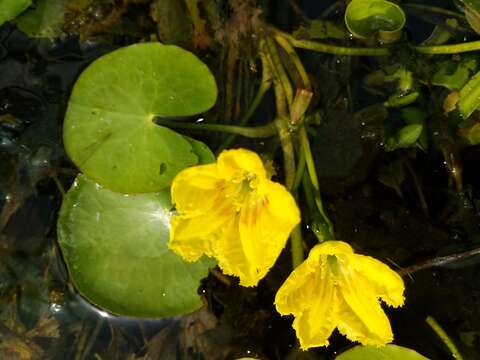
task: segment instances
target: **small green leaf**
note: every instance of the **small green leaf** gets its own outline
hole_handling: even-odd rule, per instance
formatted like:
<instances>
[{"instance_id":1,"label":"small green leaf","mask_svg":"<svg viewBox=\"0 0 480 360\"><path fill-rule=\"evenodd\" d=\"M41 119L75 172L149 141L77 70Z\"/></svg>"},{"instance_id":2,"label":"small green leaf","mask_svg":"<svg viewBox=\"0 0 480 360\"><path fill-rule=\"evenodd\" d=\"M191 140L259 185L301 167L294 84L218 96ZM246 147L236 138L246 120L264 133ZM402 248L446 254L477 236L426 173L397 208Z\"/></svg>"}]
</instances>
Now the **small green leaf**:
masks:
<instances>
[{"instance_id":1,"label":"small green leaf","mask_svg":"<svg viewBox=\"0 0 480 360\"><path fill-rule=\"evenodd\" d=\"M32 0L0 0L0 26L6 22L14 19L25 10L32 4Z\"/></svg>"},{"instance_id":2,"label":"small green leaf","mask_svg":"<svg viewBox=\"0 0 480 360\"><path fill-rule=\"evenodd\" d=\"M178 133L154 123L155 117L179 117L193 115L207 110L215 103L217 92L215 81L207 66L191 53L178 47L152 43L133 45L117 50L98 59L83 72L75 85L69 103L64 125L64 142L67 153L80 170L100 184L114 191L129 193L154 192L169 186L174 176L183 168L197 164L199 160L190 142Z\"/></svg>"},{"instance_id":3,"label":"small green leaf","mask_svg":"<svg viewBox=\"0 0 480 360\"><path fill-rule=\"evenodd\" d=\"M459 99L457 103L457 107L459 111L462 118L467 119L480 105L480 72L477 72L475 76L460 90L460 95Z\"/></svg>"},{"instance_id":4,"label":"small green leaf","mask_svg":"<svg viewBox=\"0 0 480 360\"><path fill-rule=\"evenodd\" d=\"M427 360L429 359L411 349L395 345L390 344L382 347L368 346L357 346L344 352L335 358L335 360L405 360Z\"/></svg>"},{"instance_id":5,"label":"small green leaf","mask_svg":"<svg viewBox=\"0 0 480 360\"><path fill-rule=\"evenodd\" d=\"M192 42L193 32L193 25L187 9L183 1L173 0L156 0L152 5L151 13L152 17L157 23L159 36L161 41L166 44L183 45L187 45Z\"/></svg>"},{"instance_id":6,"label":"small green leaf","mask_svg":"<svg viewBox=\"0 0 480 360\"><path fill-rule=\"evenodd\" d=\"M67 3L72 2L69 0L38 0L34 8L28 10L19 17L16 22L19 29L32 37L43 37L52 39L61 36L63 33L62 29Z\"/></svg>"},{"instance_id":7,"label":"small green leaf","mask_svg":"<svg viewBox=\"0 0 480 360\"><path fill-rule=\"evenodd\" d=\"M440 63L437 71L434 75L431 81L433 85L442 86L447 88L451 90L460 90L468 81L476 71L478 66L478 61L474 58L467 58L460 62L455 62L450 60Z\"/></svg>"},{"instance_id":8,"label":"small green leaf","mask_svg":"<svg viewBox=\"0 0 480 360\"><path fill-rule=\"evenodd\" d=\"M361 38L371 38L380 32L391 33L399 32L405 24L406 18L405 14L399 6L391 2L384 0L352 0L347 7L345 15L345 23L350 32L355 36Z\"/></svg>"},{"instance_id":9,"label":"small green leaf","mask_svg":"<svg viewBox=\"0 0 480 360\"><path fill-rule=\"evenodd\" d=\"M110 312L120 315L157 318L187 313L201 307L202 303L197 291L201 279L207 276L208 268L214 266L214 261L205 257L196 262L188 263L168 249L167 243L169 236L169 222L171 205L168 190L157 193L130 195L116 193L101 187L83 175L79 175L64 199L58 222L58 240L73 283L81 294L94 304Z\"/></svg>"},{"instance_id":10,"label":"small green leaf","mask_svg":"<svg viewBox=\"0 0 480 360\"><path fill-rule=\"evenodd\" d=\"M388 151L392 151L401 148L405 148L410 147L416 143L420 136L423 130L423 124L411 124L403 127L392 137L390 137L387 141L386 147Z\"/></svg>"}]
</instances>

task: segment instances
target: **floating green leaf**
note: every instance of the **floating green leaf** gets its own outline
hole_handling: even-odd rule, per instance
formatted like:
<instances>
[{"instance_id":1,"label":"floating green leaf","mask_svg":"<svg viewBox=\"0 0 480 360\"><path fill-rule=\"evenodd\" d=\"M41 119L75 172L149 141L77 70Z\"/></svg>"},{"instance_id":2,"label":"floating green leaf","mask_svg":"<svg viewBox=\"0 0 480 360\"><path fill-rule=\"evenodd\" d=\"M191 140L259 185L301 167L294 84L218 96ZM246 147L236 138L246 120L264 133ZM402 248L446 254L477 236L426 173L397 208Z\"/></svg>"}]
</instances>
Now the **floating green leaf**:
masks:
<instances>
[{"instance_id":1,"label":"floating green leaf","mask_svg":"<svg viewBox=\"0 0 480 360\"><path fill-rule=\"evenodd\" d=\"M344 352L335 358L337 360L409 360L429 360L412 349L390 344L382 347L370 346L357 346Z\"/></svg>"},{"instance_id":2,"label":"floating green leaf","mask_svg":"<svg viewBox=\"0 0 480 360\"><path fill-rule=\"evenodd\" d=\"M191 53L178 47L152 43L134 45L117 50L98 59L83 72L74 87L68 106L64 127L64 142L68 154L81 171L102 185L112 190L127 193L137 193L157 191L169 186L173 177L184 168L198 163L198 158L190 142L178 133L154 123L155 117L179 117L193 115L207 110L214 104L217 94L215 81L207 66Z\"/></svg>"},{"instance_id":3,"label":"floating green leaf","mask_svg":"<svg viewBox=\"0 0 480 360\"><path fill-rule=\"evenodd\" d=\"M79 175L64 200L58 223L58 238L72 281L80 293L94 304L115 314L144 317L164 317L187 313L199 308L202 304L197 292L201 279L207 275L208 268L215 265L208 257L193 263L187 263L167 247L169 235L169 217L171 205L168 190L157 193L130 195L116 193L101 187L83 175Z\"/></svg>"},{"instance_id":4,"label":"floating green leaf","mask_svg":"<svg viewBox=\"0 0 480 360\"><path fill-rule=\"evenodd\" d=\"M347 7L345 15L345 23L350 32L355 36L361 38L371 38L380 32L387 33L396 33L402 29L406 20L405 14L399 6L391 2L384 0L352 0Z\"/></svg>"},{"instance_id":5,"label":"floating green leaf","mask_svg":"<svg viewBox=\"0 0 480 360\"><path fill-rule=\"evenodd\" d=\"M0 0L0 25L6 22L14 19L32 4L32 0Z\"/></svg>"}]
</instances>

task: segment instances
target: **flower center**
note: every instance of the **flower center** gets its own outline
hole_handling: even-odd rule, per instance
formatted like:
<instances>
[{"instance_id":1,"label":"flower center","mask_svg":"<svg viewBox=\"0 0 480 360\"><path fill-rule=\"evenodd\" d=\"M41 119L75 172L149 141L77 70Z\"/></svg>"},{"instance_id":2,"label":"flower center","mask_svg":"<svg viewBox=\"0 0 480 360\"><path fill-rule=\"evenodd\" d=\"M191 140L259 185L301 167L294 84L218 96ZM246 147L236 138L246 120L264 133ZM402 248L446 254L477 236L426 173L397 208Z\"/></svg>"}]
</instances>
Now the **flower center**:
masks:
<instances>
[{"instance_id":1,"label":"flower center","mask_svg":"<svg viewBox=\"0 0 480 360\"><path fill-rule=\"evenodd\" d=\"M336 276L338 276L340 271L340 270L337 258L335 255L327 255L327 264L330 271Z\"/></svg>"},{"instance_id":2,"label":"flower center","mask_svg":"<svg viewBox=\"0 0 480 360\"><path fill-rule=\"evenodd\" d=\"M258 183L257 175L253 173L243 172L235 176L229 181L226 182L224 190L225 190L225 197L231 200L234 204L237 210L237 211L248 202L254 199L257 191L257 187Z\"/></svg>"}]
</instances>

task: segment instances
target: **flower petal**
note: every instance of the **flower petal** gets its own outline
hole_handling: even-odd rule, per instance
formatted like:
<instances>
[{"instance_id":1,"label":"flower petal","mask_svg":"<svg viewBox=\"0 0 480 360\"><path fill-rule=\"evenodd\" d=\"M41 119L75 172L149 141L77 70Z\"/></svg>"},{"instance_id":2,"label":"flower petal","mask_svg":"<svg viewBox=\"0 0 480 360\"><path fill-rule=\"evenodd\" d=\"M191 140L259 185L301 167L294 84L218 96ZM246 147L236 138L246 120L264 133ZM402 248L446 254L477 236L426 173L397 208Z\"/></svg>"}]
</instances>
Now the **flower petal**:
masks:
<instances>
[{"instance_id":1,"label":"flower petal","mask_svg":"<svg viewBox=\"0 0 480 360\"><path fill-rule=\"evenodd\" d=\"M296 316L300 314L308 307L313 295L315 275L315 271L326 271L320 267L320 266L318 257L314 258L311 252L309 256L304 262L294 269L276 293L275 301L275 305L278 312L283 315L293 314Z\"/></svg>"},{"instance_id":2,"label":"flower petal","mask_svg":"<svg viewBox=\"0 0 480 360\"><path fill-rule=\"evenodd\" d=\"M368 281L358 277L351 271L349 261L350 256L346 255L338 255L337 259L340 264L341 270L338 277L341 296L344 301L344 305L339 301L341 305L340 310L338 328L340 332L348 337L351 341L358 341L365 345L383 345L392 341L393 336L389 320L381 307L378 299L376 295L374 286Z\"/></svg>"},{"instance_id":3,"label":"flower petal","mask_svg":"<svg viewBox=\"0 0 480 360\"><path fill-rule=\"evenodd\" d=\"M358 255L353 255L351 258L351 266L358 272L359 276L370 282L375 289L375 293L384 301L388 304L395 307L401 306L404 302L404 298L403 294L405 289L404 283L400 275L390 268L390 267L378 260L368 256Z\"/></svg>"},{"instance_id":4,"label":"flower petal","mask_svg":"<svg viewBox=\"0 0 480 360\"><path fill-rule=\"evenodd\" d=\"M260 179L266 178L266 172L261 159L256 153L245 149L224 150L219 156L217 161L219 174L225 179L229 180L240 173L249 173L257 175Z\"/></svg>"},{"instance_id":5,"label":"flower petal","mask_svg":"<svg viewBox=\"0 0 480 360\"><path fill-rule=\"evenodd\" d=\"M219 231L219 236L212 244L214 255L218 261L219 266L225 274L240 277L240 285L245 286L255 286L261 278L259 273L254 272L249 260L246 258L245 253L240 240L239 227L239 215L230 218L230 219Z\"/></svg>"},{"instance_id":6,"label":"flower petal","mask_svg":"<svg viewBox=\"0 0 480 360\"><path fill-rule=\"evenodd\" d=\"M218 191L217 164L209 164L207 165L195 166L183 170L177 174L172 183L171 188L171 193L172 201L175 205L178 212L187 214L192 216L193 215L208 211L213 205L213 202L216 201Z\"/></svg>"},{"instance_id":7,"label":"flower petal","mask_svg":"<svg viewBox=\"0 0 480 360\"><path fill-rule=\"evenodd\" d=\"M239 229L241 245L251 268L249 272L256 274L259 279L263 278L268 271L274 264L276 260L285 246L291 231L300 221L299 211L291 194L282 185L270 182L269 187L269 191L264 197L248 199L240 211ZM282 210L281 214L279 210L280 206Z\"/></svg>"},{"instance_id":8,"label":"flower petal","mask_svg":"<svg viewBox=\"0 0 480 360\"><path fill-rule=\"evenodd\" d=\"M309 284L313 285L311 291L312 292L308 305L302 313L295 317L293 324L302 349L306 350L311 347L322 346L328 346L329 342L328 339L339 322L337 307L338 309L337 299L339 295L335 285L333 276L323 265L323 271L316 271L313 281ZM324 262L327 259L323 258Z\"/></svg>"},{"instance_id":9,"label":"flower petal","mask_svg":"<svg viewBox=\"0 0 480 360\"><path fill-rule=\"evenodd\" d=\"M319 254L329 255L346 254L353 254L353 250L351 246L347 243L342 241L335 241L331 240L333 241L325 241L315 246L315 247L311 250L316 252Z\"/></svg>"},{"instance_id":10,"label":"flower petal","mask_svg":"<svg viewBox=\"0 0 480 360\"><path fill-rule=\"evenodd\" d=\"M223 227L235 213L235 210L229 202L223 201L221 197L215 196L214 195L211 208L203 214L197 216L191 217L179 215L173 216L170 221L171 226L170 233L170 239L168 244L171 249L188 261L195 261L203 255L213 256L212 244L218 237Z\"/></svg>"}]
</instances>

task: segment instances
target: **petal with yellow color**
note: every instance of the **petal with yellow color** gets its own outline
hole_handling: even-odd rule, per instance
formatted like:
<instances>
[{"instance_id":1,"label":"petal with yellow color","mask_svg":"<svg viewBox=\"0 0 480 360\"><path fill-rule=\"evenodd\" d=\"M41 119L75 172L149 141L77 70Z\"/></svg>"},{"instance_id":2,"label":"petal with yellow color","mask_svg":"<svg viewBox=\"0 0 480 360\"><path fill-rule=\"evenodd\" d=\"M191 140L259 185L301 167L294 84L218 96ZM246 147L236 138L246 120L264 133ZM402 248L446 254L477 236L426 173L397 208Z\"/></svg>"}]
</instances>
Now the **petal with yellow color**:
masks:
<instances>
[{"instance_id":1,"label":"petal with yellow color","mask_svg":"<svg viewBox=\"0 0 480 360\"><path fill-rule=\"evenodd\" d=\"M353 254L353 250L351 246L347 243L343 241L335 241L326 241L319 244L314 247L311 251L318 255L321 254L326 255L349 254Z\"/></svg>"},{"instance_id":2,"label":"petal with yellow color","mask_svg":"<svg viewBox=\"0 0 480 360\"><path fill-rule=\"evenodd\" d=\"M337 256L341 269L339 279L339 291L346 305L340 308L341 312L340 321L338 325L339 331L348 337L351 341L359 341L363 344L368 345L383 345L393 340L393 336L390 324L388 318L381 307L372 284L355 276L353 272L348 272L348 256L342 255Z\"/></svg>"},{"instance_id":3,"label":"petal with yellow color","mask_svg":"<svg viewBox=\"0 0 480 360\"><path fill-rule=\"evenodd\" d=\"M296 316L302 313L312 299L315 287L315 271L321 271L321 269L318 262L312 261L312 257L310 255L307 260L306 260L296 268L293 271L279 289L276 294L275 301L275 305L278 312L283 315L293 314Z\"/></svg>"},{"instance_id":4,"label":"petal with yellow color","mask_svg":"<svg viewBox=\"0 0 480 360\"><path fill-rule=\"evenodd\" d=\"M254 152L243 149L233 149L224 151L220 154L217 161L218 171L220 175L226 179L228 179L241 173L249 173L255 175L261 179L266 178L266 172L260 157Z\"/></svg>"},{"instance_id":5,"label":"petal with yellow color","mask_svg":"<svg viewBox=\"0 0 480 360\"><path fill-rule=\"evenodd\" d=\"M203 214L191 217L178 215L172 217L170 223L171 225L169 247L188 261L195 261L205 254L212 257L212 244L219 235L225 225L234 214L235 211L230 203L223 201L216 196L216 201L212 201L212 206Z\"/></svg>"},{"instance_id":6,"label":"petal with yellow color","mask_svg":"<svg viewBox=\"0 0 480 360\"><path fill-rule=\"evenodd\" d=\"M352 267L358 274L358 276L363 278L375 287L375 293L384 301L389 305L396 307L403 305L404 301L404 297L403 295L405 288L404 282L398 273L393 270L388 266L380 261L368 256L358 255L354 255L351 262Z\"/></svg>"},{"instance_id":7,"label":"petal with yellow color","mask_svg":"<svg viewBox=\"0 0 480 360\"><path fill-rule=\"evenodd\" d=\"M338 294L332 274L327 271L320 271L315 274L315 278L311 284L312 288L312 295L305 310L298 316L294 320L293 325L300 343L302 349L307 349L311 347L322 346L328 346L329 342L328 339L337 325L338 321L338 306L337 302ZM323 266L322 270L326 270Z\"/></svg>"},{"instance_id":8,"label":"petal with yellow color","mask_svg":"<svg viewBox=\"0 0 480 360\"><path fill-rule=\"evenodd\" d=\"M251 268L250 272L256 274L259 279L263 278L268 271L274 264L276 260L285 246L291 231L298 223L300 219L298 209L291 194L280 185L272 183L271 187L276 192L266 194L264 198L255 199L251 202L247 201L240 211L239 228L241 246L248 261ZM277 206L282 206L283 214L280 216Z\"/></svg>"},{"instance_id":9,"label":"petal with yellow color","mask_svg":"<svg viewBox=\"0 0 480 360\"><path fill-rule=\"evenodd\" d=\"M240 280L240 285L245 286L253 286L257 284L260 279L259 274L252 271L252 266L246 256L240 240L239 227L239 215L231 218L220 230L218 234L218 238L212 243L214 255L218 262L219 266L224 274L238 276Z\"/></svg>"},{"instance_id":10,"label":"petal with yellow color","mask_svg":"<svg viewBox=\"0 0 480 360\"><path fill-rule=\"evenodd\" d=\"M177 174L172 183L171 190L172 201L175 205L178 212L193 215L208 211L212 207L218 196L218 184L219 180L217 176L216 164L209 164L188 168L183 170Z\"/></svg>"}]
</instances>

